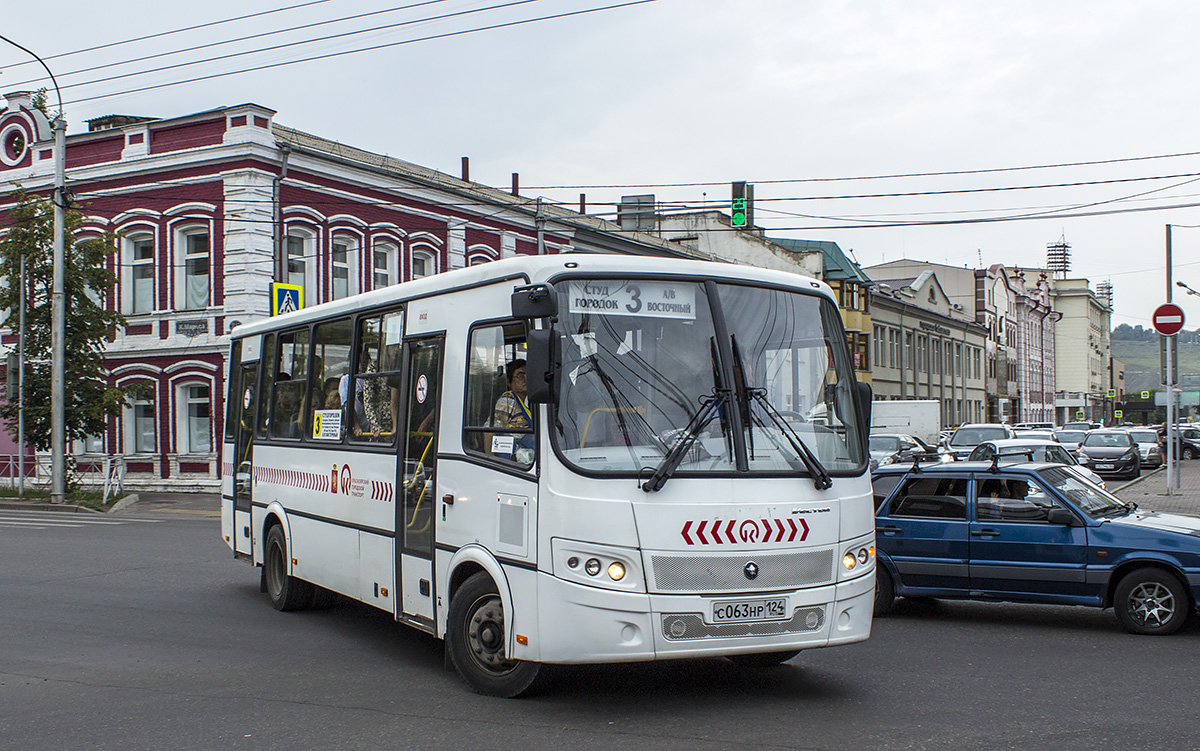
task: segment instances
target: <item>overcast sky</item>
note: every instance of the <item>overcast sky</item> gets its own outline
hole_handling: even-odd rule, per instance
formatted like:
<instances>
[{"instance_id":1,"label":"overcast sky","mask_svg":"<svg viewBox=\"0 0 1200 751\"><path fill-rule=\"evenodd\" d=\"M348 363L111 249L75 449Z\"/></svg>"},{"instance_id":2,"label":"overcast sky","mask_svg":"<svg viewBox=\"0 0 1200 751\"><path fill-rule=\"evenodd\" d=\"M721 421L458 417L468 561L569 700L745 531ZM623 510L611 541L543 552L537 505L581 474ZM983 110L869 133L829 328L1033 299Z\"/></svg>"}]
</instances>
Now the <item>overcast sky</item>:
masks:
<instances>
[{"instance_id":1,"label":"overcast sky","mask_svg":"<svg viewBox=\"0 0 1200 751\"><path fill-rule=\"evenodd\" d=\"M1200 2L1020 0L996 2L737 0L661 0L598 12L412 43L139 92L116 93L213 74L622 3L618 0L543 0L359 34L352 31L502 5L502 1L449 0L269 37L276 30L415 3L338 0L75 55L52 55L298 4L306 0L211 0L201 3L59 1L50 17L44 4L20 3L6 8L0 33L46 58L61 86L72 133L85 129L84 119L112 113L168 117L250 101L278 110L276 122L457 175L462 155L471 157L471 179L504 188L519 171L523 194L548 196L576 206L581 191L596 212L625 194L653 193L673 206L727 206L732 179L756 182L756 223L782 236L836 241L865 266L904 257L960 265L1042 266L1047 244L1063 238L1071 245L1072 275L1113 282L1117 323L1149 326L1152 310L1165 299L1165 224L1174 229L1175 278L1200 289L1200 227L1200 164L1196 96ZM20 50L0 44L0 92L34 88L39 71ZM329 35L337 38L117 80L78 85L95 79ZM71 75L74 71L200 45L205 49ZM1200 300L1175 289L1191 328L1200 327ZM977 173L916 177L881 176L973 171ZM1022 221L969 221L1038 215Z\"/></svg>"}]
</instances>

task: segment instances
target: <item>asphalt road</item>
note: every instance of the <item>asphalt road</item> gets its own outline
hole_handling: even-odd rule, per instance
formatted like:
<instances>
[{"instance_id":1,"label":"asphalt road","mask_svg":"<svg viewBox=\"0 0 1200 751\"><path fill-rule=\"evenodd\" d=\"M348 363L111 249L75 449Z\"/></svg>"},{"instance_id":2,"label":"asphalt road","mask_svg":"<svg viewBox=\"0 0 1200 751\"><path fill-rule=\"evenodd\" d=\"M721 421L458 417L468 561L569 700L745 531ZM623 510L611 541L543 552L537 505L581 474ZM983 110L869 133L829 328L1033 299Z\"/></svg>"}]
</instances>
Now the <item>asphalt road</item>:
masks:
<instances>
[{"instance_id":1,"label":"asphalt road","mask_svg":"<svg viewBox=\"0 0 1200 751\"><path fill-rule=\"evenodd\" d=\"M781 667L747 672L719 659L651 664L557 668L530 699L502 700L473 695L457 675L443 670L440 644L365 606L343 603L323 611L276 613L258 590L257 570L233 559L220 539L215 518L138 510L132 513L61 520L59 516L0 510L0 747L28 751L76 749L469 749L544 751L599 749L1023 749L1197 749L1194 710L1200 682L1200 618L1193 618L1179 635L1159 638L1126 635L1109 612L1070 608L900 600L894 615L876 622L872 639L860 645L806 652Z\"/></svg>"}]
</instances>

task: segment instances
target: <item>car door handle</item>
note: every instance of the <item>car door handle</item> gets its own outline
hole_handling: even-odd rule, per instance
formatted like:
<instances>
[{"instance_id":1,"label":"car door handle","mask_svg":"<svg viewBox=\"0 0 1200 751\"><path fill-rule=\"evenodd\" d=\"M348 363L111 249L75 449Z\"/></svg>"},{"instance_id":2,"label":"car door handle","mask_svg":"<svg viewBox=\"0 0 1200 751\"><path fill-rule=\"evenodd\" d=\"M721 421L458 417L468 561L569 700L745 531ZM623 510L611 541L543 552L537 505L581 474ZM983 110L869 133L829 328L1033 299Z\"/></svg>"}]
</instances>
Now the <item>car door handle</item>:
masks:
<instances>
[{"instance_id":1,"label":"car door handle","mask_svg":"<svg viewBox=\"0 0 1200 751\"><path fill-rule=\"evenodd\" d=\"M999 534L998 530L992 529L983 529L981 530L974 530L970 532L971 536L980 537L990 536L991 537L998 536Z\"/></svg>"},{"instance_id":2,"label":"car door handle","mask_svg":"<svg viewBox=\"0 0 1200 751\"><path fill-rule=\"evenodd\" d=\"M877 528L877 532L882 532L886 534L896 534L902 532L901 528L894 526L890 525L886 526Z\"/></svg>"}]
</instances>

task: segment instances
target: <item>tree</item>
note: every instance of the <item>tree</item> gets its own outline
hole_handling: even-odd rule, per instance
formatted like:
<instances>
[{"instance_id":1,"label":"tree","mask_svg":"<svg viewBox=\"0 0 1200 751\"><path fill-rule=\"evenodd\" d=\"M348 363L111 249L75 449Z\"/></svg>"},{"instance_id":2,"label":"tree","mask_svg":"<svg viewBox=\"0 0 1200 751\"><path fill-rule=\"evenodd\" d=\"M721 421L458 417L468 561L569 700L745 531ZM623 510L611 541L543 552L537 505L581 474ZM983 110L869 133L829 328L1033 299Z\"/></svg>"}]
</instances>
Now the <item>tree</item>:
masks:
<instances>
[{"instance_id":1,"label":"tree","mask_svg":"<svg viewBox=\"0 0 1200 751\"><path fill-rule=\"evenodd\" d=\"M104 266L107 258L116 251L116 237L112 234L75 241L75 234L84 219L78 211L69 208L65 213L64 247L65 381L64 421L66 441L103 433L109 417L117 416L127 401L123 390L109 386L103 360L105 344L117 327L125 327L125 318L117 311L104 309L104 301L115 284L115 275ZM0 241L0 309L12 311L7 324L15 332L19 325L21 267L26 268L25 381L25 440L39 450L49 450L51 439L53 232L53 204L18 187L12 195L16 202L8 216L9 231ZM18 431L18 401L14 392L0 406L0 413L15 439Z\"/></svg>"}]
</instances>

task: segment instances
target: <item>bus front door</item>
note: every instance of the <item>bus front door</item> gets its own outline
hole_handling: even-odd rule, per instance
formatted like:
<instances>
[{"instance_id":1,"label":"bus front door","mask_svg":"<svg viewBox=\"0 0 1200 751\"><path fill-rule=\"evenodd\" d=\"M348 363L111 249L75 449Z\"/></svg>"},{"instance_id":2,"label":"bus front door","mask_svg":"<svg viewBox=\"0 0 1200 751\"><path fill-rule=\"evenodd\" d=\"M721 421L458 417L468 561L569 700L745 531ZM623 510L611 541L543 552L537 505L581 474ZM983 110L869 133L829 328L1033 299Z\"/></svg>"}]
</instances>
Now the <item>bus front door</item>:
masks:
<instances>
[{"instance_id":1,"label":"bus front door","mask_svg":"<svg viewBox=\"0 0 1200 751\"><path fill-rule=\"evenodd\" d=\"M398 528L402 533L402 551L398 559L397 579L401 585L403 615L432 627L434 616L433 567L438 429L441 391L443 338L433 337L406 341L405 392L408 403L402 417L404 430L400 444Z\"/></svg>"},{"instance_id":2,"label":"bus front door","mask_svg":"<svg viewBox=\"0 0 1200 751\"><path fill-rule=\"evenodd\" d=\"M257 386L258 362L242 365L241 377L242 391L242 407L235 437L233 538L235 555L253 557L252 503L253 444L255 417L258 409L255 395Z\"/></svg>"}]
</instances>

